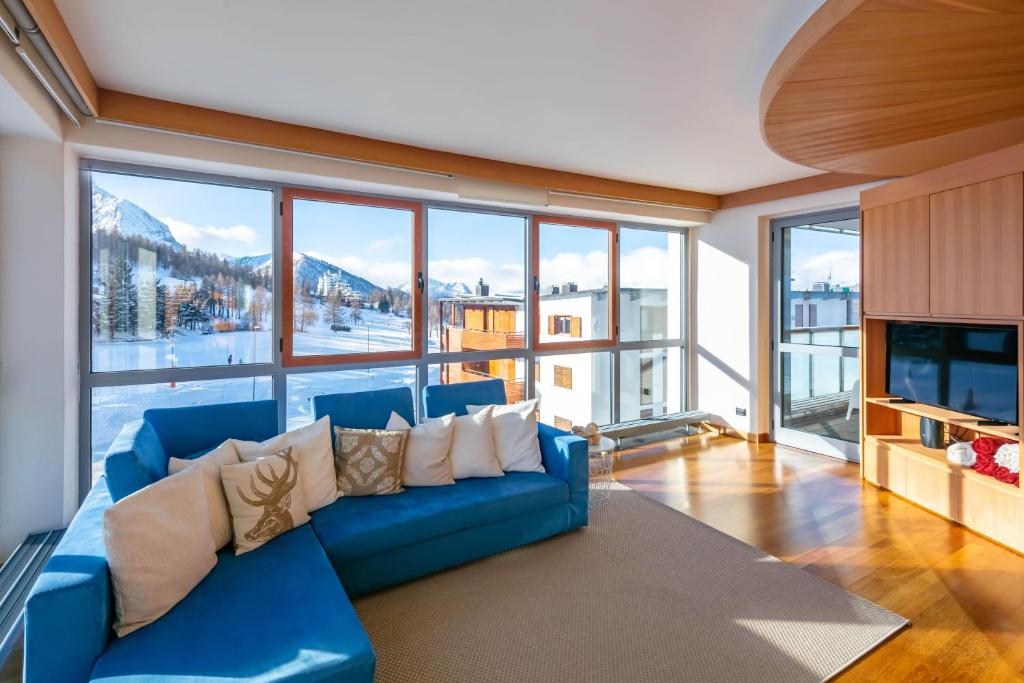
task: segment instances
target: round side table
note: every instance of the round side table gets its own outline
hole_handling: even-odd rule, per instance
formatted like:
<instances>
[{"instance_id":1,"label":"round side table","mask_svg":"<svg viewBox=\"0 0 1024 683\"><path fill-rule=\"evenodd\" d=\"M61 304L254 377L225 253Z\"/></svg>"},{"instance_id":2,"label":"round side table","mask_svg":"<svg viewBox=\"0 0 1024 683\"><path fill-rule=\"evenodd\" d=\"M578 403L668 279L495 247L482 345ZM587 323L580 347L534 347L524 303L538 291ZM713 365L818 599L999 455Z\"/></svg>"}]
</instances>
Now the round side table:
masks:
<instances>
[{"instance_id":1,"label":"round side table","mask_svg":"<svg viewBox=\"0 0 1024 683\"><path fill-rule=\"evenodd\" d=\"M612 454L615 448L615 442L607 437L602 437L597 445L589 445L589 507L598 508L605 504L609 497L612 480L613 459Z\"/></svg>"}]
</instances>

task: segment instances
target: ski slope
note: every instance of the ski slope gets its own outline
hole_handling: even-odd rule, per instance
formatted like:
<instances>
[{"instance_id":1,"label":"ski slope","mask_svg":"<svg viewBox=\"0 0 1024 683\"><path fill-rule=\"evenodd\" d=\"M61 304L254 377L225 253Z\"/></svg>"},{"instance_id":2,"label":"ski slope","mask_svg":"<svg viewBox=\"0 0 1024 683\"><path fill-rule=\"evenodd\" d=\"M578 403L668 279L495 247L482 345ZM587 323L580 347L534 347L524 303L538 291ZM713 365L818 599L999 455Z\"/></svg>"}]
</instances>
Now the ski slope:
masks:
<instances>
[{"instance_id":1,"label":"ski slope","mask_svg":"<svg viewBox=\"0 0 1024 683\"><path fill-rule=\"evenodd\" d=\"M117 371L227 365L229 356L232 364L272 363L273 334L269 328L258 331L177 334L168 339L123 341L93 340L93 368ZM92 393L92 459L98 462L125 423L142 418L143 411L152 407L172 407L267 399L272 398L272 383L269 376L259 377L98 388ZM363 321L352 325L352 332L333 332L321 320L293 336L297 354L372 353L410 348L408 318L362 309ZM416 369L414 365L332 372L306 372L289 374L286 394L288 429L300 426L313 420L308 400L314 395L404 386L415 389ZM439 367L430 366L428 383L437 383L440 378ZM436 339L430 339L429 351L438 351Z\"/></svg>"}]
</instances>

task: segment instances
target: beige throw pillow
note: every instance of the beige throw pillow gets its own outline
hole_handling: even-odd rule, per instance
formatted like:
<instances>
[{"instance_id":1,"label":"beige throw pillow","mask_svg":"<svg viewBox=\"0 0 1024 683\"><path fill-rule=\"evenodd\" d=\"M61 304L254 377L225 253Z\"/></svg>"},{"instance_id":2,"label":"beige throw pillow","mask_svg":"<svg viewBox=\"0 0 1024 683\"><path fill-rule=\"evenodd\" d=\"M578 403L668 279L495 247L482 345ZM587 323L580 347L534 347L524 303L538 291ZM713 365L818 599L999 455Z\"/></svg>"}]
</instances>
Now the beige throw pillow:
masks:
<instances>
[{"instance_id":1,"label":"beige throw pillow","mask_svg":"<svg viewBox=\"0 0 1024 683\"><path fill-rule=\"evenodd\" d=\"M504 474L495 451L492 421L492 406L488 406L474 414L454 417L454 431L450 453L453 476L456 480L474 477L498 477ZM427 423L444 418L427 418Z\"/></svg>"},{"instance_id":2,"label":"beige throw pillow","mask_svg":"<svg viewBox=\"0 0 1024 683\"><path fill-rule=\"evenodd\" d=\"M194 467L162 479L120 500L105 511L103 523L104 537L113 590L115 612L114 631L122 637L158 619L184 598L217 564L214 541L210 531L202 469Z\"/></svg>"},{"instance_id":3,"label":"beige throw pillow","mask_svg":"<svg viewBox=\"0 0 1024 683\"><path fill-rule=\"evenodd\" d=\"M303 496L307 506L306 512L311 512L334 502L338 495L336 485L330 434L330 419L325 416L314 423L279 435L260 443L248 441L234 441L242 462L250 462L291 447L293 457L297 460Z\"/></svg>"},{"instance_id":4,"label":"beige throw pillow","mask_svg":"<svg viewBox=\"0 0 1024 683\"><path fill-rule=\"evenodd\" d=\"M545 472L539 444L536 412L538 400L533 399L509 405L492 405L492 418L496 453L504 472ZM467 405L468 413L476 413L488 406Z\"/></svg>"},{"instance_id":5,"label":"beige throw pillow","mask_svg":"<svg viewBox=\"0 0 1024 683\"><path fill-rule=\"evenodd\" d=\"M336 444L335 465L337 476L337 488L342 496L386 495L403 492L401 479L402 463L408 431L396 430L348 429L335 427Z\"/></svg>"},{"instance_id":6,"label":"beige throw pillow","mask_svg":"<svg viewBox=\"0 0 1024 683\"><path fill-rule=\"evenodd\" d=\"M190 459L169 458L168 471L172 475L194 466L201 470L206 496L207 509L212 535L218 550L232 541L232 528L230 516L221 481L220 466L239 463L239 456L232 442L228 440L210 452L198 458Z\"/></svg>"},{"instance_id":7,"label":"beige throw pillow","mask_svg":"<svg viewBox=\"0 0 1024 683\"><path fill-rule=\"evenodd\" d=\"M435 420L413 427L399 414L392 412L386 427L389 430L408 430L408 436L403 457L401 479L404 486L437 486L454 484L449 456L449 452L454 431L454 413Z\"/></svg>"},{"instance_id":8,"label":"beige throw pillow","mask_svg":"<svg viewBox=\"0 0 1024 683\"><path fill-rule=\"evenodd\" d=\"M235 554L239 555L257 548L278 536L309 521L306 504L304 499L298 463L290 446L280 452L254 461L222 466L221 473L224 491L229 505L233 525Z\"/></svg>"}]
</instances>

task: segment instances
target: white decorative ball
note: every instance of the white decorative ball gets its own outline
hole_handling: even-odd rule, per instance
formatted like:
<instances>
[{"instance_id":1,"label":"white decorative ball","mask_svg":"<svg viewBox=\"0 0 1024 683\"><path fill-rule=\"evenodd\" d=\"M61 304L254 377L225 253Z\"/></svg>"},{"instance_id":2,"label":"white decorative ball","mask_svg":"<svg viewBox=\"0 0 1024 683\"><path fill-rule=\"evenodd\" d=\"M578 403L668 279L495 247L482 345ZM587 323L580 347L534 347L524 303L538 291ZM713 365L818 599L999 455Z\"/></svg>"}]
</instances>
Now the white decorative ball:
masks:
<instances>
[{"instance_id":1,"label":"white decorative ball","mask_svg":"<svg viewBox=\"0 0 1024 683\"><path fill-rule=\"evenodd\" d=\"M974 466L976 459L976 455L970 443L951 443L947 449L947 460L951 462L962 466L969 467Z\"/></svg>"}]
</instances>

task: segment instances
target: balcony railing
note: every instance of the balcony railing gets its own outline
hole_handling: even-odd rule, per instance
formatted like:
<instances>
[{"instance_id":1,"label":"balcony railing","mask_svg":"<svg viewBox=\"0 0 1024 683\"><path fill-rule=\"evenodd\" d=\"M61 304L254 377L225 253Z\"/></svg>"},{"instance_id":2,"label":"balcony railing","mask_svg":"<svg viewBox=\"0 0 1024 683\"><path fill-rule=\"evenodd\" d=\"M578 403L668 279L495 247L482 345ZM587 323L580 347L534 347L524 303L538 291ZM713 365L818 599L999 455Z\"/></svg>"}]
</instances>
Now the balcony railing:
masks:
<instances>
[{"instance_id":1,"label":"balcony railing","mask_svg":"<svg viewBox=\"0 0 1024 683\"><path fill-rule=\"evenodd\" d=\"M493 376L487 373L467 368L460 368L450 367L448 371L448 384L495 379L503 379L505 386L506 398L509 403L519 402L525 400L525 382L520 380L510 380Z\"/></svg>"},{"instance_id":2,"label":"balcony railing","mask_svg":"<svg viewBox=\"0 0 1024 683\"><path fill-rule=\"evenodd\" d=\"M445 329L445 334L443 350L455 352L460 351L479 351L517 349L525 348L525 336L521 333L507 333L479 330L469 330L448 325Z\"/></svg>"}]
</instances>

